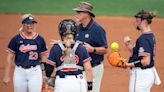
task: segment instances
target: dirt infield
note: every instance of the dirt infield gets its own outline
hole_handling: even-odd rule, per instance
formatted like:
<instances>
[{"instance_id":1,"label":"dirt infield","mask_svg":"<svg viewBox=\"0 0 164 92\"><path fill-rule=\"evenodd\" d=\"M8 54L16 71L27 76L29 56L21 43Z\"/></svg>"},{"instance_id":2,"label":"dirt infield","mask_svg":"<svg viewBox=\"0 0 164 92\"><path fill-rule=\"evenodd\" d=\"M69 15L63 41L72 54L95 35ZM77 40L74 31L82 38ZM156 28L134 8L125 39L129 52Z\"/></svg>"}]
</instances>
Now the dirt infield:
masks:
<instances>
[{"instance_id":1,"label":"dirt infield","mask_svg":"<svg viewBox=\"0 0 164 92\"><path fill-rule=\"evenodd\" d=\"M99 16L95 18L96 21L103 26L107 33L107 36L109 44L114 41L119 42L119 43L121 47L120 53L121 51L122 56L128 58L129 54L126 50L125 48L122 40L124 36L128 35L132 37L132 42L134 43L136 38L140 35L135 29L133 25L134 19L135 18L129 17L113 17ZM0 14L0 52L0 80L0 91L3 92L13 92L13 87L12 83L8 86L4 86L3 82L2 84L2 79L4 75L4 69L6 61L6 57L7 53L5 51L8 43L11 37L18 33L18 29L20 28L21 24L21 16L20 14L16 15ZM101 88L101 92L128 92L129 71L129 69L125 69L115 68L109 65L106 60L104 62L105 66L105 70ZM49 50L51 46L49 43L51 39L59 39L59 36L57 32L58 28L57 26L60 21L65 18L73 18L73 16L67 16L61 15L63 16L51 15L35 15L38 22L37 27L37 32L41 34L46 40ZM164 43L164 19L155 18L152 24L152 28L156 36L157 42L157 51L155 60L157 69L159 74L162 81L163 82L164 80L164 62L162 58L164 54L164 47L163 49ZM163 92L164 88L164 84L162 83L162 85L158 86L154 86L153 85L152 92ZM14 63L11 69L11 72L14 68ZM109 54L111 52L110 48L109 50ZM10 75L13 76L13 72Z\"/></svg>"}]
</instances>

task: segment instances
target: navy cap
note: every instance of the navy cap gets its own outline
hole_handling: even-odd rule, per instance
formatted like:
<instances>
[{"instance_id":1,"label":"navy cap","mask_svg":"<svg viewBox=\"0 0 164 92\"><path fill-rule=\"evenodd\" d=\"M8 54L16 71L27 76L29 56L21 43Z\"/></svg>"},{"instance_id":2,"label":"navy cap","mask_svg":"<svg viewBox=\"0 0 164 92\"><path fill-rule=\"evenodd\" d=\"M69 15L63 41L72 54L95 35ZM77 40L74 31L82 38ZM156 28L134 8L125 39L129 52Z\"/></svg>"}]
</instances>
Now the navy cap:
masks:
<instances>
[{"instance_id":1,"label":"navy cap","mask_svg":"<svg viewBox=\"0 0 164 92\"><path fill-rule=\"evenodd\" d=\"M38 22L34 20L34 17L30 16L22 20L22 24L27 24L36 23Z\"/></svg>"}]
</instances>

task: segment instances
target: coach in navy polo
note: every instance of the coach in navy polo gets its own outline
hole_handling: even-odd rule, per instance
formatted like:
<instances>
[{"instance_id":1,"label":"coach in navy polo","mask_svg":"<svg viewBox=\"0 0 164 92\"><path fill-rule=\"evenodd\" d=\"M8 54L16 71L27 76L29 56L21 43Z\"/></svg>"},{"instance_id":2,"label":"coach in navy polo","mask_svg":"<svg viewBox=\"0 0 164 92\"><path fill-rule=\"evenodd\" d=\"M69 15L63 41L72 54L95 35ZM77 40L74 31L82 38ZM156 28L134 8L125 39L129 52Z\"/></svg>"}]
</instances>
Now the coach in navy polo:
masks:
<instances>
[{"instance_id":1,"label":"coach in navy polo","mask_svg":"<svg viewBox=\"0 0 164 92\"><path fill-rule=\"evenodd\" d=\"M94 79L93 84L93 92L100 92L101 81L102 79L104 68L103 63L102 63L104 59L104 54L108 53L107 52L107 44L106 33L104 29L97 23L95 22L93 18L95 17L94 13L92 11L93 8L91 4L86 2L81 2L77 7L72 10L76 11L76 15L75 15L77 23L79 24L78 33L76 36L76 40L78 40L82 42L86 48L90 55L92 59L91 64L93 68L93 75Z\"/></svg>"}]
</instances>

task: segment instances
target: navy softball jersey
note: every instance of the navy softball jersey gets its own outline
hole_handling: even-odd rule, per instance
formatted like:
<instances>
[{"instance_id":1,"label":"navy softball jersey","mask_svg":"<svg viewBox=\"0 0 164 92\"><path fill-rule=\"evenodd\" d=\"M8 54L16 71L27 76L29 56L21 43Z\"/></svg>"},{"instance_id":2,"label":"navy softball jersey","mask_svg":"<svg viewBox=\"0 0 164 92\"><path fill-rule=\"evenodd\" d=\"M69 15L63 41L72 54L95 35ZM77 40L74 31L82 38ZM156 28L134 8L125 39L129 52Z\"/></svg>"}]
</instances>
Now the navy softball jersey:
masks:
<instances>
[{"instance_id":1,"label":"navy softball jersey","mask_svg":"<svg viewBox=\"0 0 164 92\"><path fill-rule=\"evenodd\" d=\"M59 67L63 65L64 63L64 58L65 58L62 54L62 50L60 46L58 44L54 44L50 51L47 63L50 65L57 67ZM75 52L75 56L74 56L76 63L76 65L83 67L84 67L83 64L84 63L90 61L91 59L86 49L81 45L79 45L76 50ZM62 70L56 71L56 75L62 76L69 75L77 75L82 74L82 71L84 71L79 69L71 70L66 71L68 70L64 70L60 69ZM48 67L51 72L52 68L55 68L53 67ZM75 47L74 46L74 44L71 44L71 48ZM49 73L48 75L49 77L51 73ZM63 45L65 46L64 43Z\"/></svg>"},{"instance_id":2,"label":"navy softball jersey","mask_svg":"<svg viewBox=\"0 0 164 92\"><path fill-rule=\"evenodd\" d=\"M46 47L45 40L40 35L36 34L33 38L34 39L28 39L21 33L19 34L18 34L12 38L8 45L8 47L7 51L8 51L15 54L16 55L15 58L15 64L18 66L27 67L25 66L30 66L39 65L40 63L40 55L43 54L47 53L47 49Z\"/></svg>"},{"instance_id":3,"label":"navy softball jersey","mask_svg":"<svg viewBox=\"0 0 164 92\"><path fill-rule=\"evenodd\" d=\"M142 35L137 39L136 44L136 45L133 49L133 54L131 58L130 56L129 63L137 61L140 61L144 55L145 56L150 55L150 63L147 67L146 65L146 68L150 68L154 66L154 62L155 48L156 43L155 40L154 34L151 32L144 32L146 33L142 33ZM138 66L141 67L142 67L142 65Z\"/></svg>"}]
</instances>

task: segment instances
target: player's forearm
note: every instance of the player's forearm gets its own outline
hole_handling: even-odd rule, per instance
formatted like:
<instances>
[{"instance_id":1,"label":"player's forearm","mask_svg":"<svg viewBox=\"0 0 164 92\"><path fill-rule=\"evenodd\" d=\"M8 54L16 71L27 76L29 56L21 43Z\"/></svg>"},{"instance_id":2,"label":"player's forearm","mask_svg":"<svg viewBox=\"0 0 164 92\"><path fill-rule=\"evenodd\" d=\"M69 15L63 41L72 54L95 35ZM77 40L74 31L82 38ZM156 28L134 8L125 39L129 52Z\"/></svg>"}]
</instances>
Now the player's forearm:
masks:
<instances>
[{"instance_id":1,"label":"player's forearm","mask_svg":"<svg viewBox=\"0 0 164 92\"><path fill-rule=\"evenodd\" d=\"M93 80L92 70L91 69L84 72L86 72L86 77L88 82L92 82Z\"/></svg>"},{"instance_id":2,"label":"player's forearm","mask_svg":"<svg viewBox=\"0 0 164 92\"><path fill-rule=\"evenodd\" d=\"M8 77L10 72L10 66L6 66L5 73L5 77Z\"/></svg>"},{"instance_id":3,"label":"player's forearm","mask_svg":"<svg viewBox=\"0 0 164 92\"><path fill-rule=\"evenodd\" d=\"M150 64L150 56L145 56L147 57L142 57L142 59L138 62L130 63L126 63L126 66L129 67L139 67L143 66L144 67Z\"/></svg>"},{"instance_id":4,"label":"player's forearm","mask_svg":"<svg viewBox=\"0 0 164 92\"><path fill-rule=\"evenodd\" d=\"M86 62L84 64L84 69L86 73L86 77L88 82L92 82L93 81L93 77L92 68L90 62L90 61Z\"/></svg>"},{"instance_id":5,"label":"player's forearm","mask_svg":"<svg viewBox=\"0 0 164 92\"><path fill-rule=\"evenodd\" d=\"M14 56L10 55L8 55L7 58L7 63L5 69L5 77L9 76L11 64L13 62L14 58Z\"/></svg>"},{"instance_id":6,"label":"player's forearm","mask_svg":"<svg viewBox=\"0 0 164 92\"><path fill-rule=\"evenodd\" d=\"M93 88L93 79L92 68L85 70L86 74L87 81L87 85L88 91L91 91Z\"/></svg>"}]
</instances>

